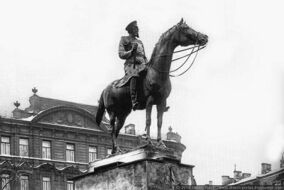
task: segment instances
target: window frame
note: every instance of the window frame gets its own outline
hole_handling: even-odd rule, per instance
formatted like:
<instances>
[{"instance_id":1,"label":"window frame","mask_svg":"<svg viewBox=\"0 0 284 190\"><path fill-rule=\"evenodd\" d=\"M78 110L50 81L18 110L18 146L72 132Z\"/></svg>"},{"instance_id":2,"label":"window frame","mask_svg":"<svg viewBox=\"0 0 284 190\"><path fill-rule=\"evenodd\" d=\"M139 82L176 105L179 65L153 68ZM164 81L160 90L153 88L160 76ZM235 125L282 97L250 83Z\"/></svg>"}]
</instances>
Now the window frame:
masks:
<instances>
[{"instance_id":1,"label":"window frame","mask_svg":"<svg viewBox=\"0 0 284 190\"><path fill-rule=\"evenodd\" d=\"M42 156L41 154L42 159L49 160L53 159L52 158L52 142L49 140L42 140L41 150L42 150L41 152ZM48 146L44 146L44 142L48 142L49 144L49 148ZM44 153L43 151L45 150L45 154ZM45 157L43 156L45 155ZM48 156L49 154L49 158Z\"/></svg>"},{"instance_id":2,"label":"window frame","mask_svg":"<svg viewBox=\"0 0 284 190\"><path fill-rule=\"evenodd\" d=\"M74 181L70 180L67 180L66 183L66 188L67 190L74 190ZM69 185L71 185L71 189L69 187Z\"/></svg>"},{"instance_id":3,"label":"window frame","mask_svg":"<svg viewBox=\"0 0 284 190\"><path fill-rule=\"evenodd\" d=\"M0 152L0 155L11 155L11 137L7 136L1 136L0 141L0 150L1 148ZM7 138L9 142L5 142L1 139L6 138ZM8 149L7 147L8 144Z\"/></svg>"},{"instance_id":4,"label":"window frame","mask_svg":"<svg viewBox=\"0 0 284 190\"><path fill-rule=\"evenodd\" d=\"M29 157L29 139L27 138L19 138L19 156L24 157ZM24 147L26 146L26 149L27 155L21 155L22 151L21 153L21 146L25 146ZM21 144L21 140L27 140L27 145Z\"/></svg>"},{"instance_id":5,"label":"window frame","mask_svg":"<svg viewBox=\"0 0 284 190\"><path fill-rule=\"evenodd\" d=\"M21 175L20 178L20 190L29 190L29 176L27 175ZM27 186L23 188L22 189L23 185L22 187L22 182L27 182ZM26 177L24 180L23 177Z\"/></svg>"},{"instance_id":6,"label":"window frame","mask_svg":"<svg viewBox=\"0 0 284 190\"><path fill-rule=\"evenodd\" d=\"M42 179L42 190L51 190L52 189L51 186L51 177L45 176L43 176ZM44 185L46 183L47 184L45 189ZM45 179L50 179L48 180L43 180Z\"/></svg>"},{"instance_id":7,"label":"window frame","mask_svg":"<svg viewBox=\"0 0 284 190\"><path fill-rule=\"evenodd\" d=\"M75 162L75 144L71 143L66 143L65 156L65 160L68 162ZM73 147L73 149L68 149L68 145ZM73 159L68 159L71 158Z\"/></svg>"},{"instance_id":8,"label":"window frame","mask_svg":"<svg viewBox=\"0 0 284 190\"><path fill-rule=\"evenodd\" d=\"M98 159L98 150L96 146L90 145L88 150L88 154L89 162L92 162ZM94 148L95 151L92 151L91 153L90 148ZM93 159L89 159L92 157ZM93 158L94 156L95 158Z\"/></svg>"}]
</instances>

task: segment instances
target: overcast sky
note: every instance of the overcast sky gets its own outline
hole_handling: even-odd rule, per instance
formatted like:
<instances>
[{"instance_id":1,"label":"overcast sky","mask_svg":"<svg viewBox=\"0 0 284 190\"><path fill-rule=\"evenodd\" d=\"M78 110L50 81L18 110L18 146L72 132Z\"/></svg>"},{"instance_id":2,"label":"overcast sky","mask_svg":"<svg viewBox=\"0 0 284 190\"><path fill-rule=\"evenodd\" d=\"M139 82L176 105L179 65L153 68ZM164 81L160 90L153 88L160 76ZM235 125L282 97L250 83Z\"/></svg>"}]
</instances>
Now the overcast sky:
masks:
<instances>
[{"instance_id":1,"label":"overcast sky","mask_svg":"<svg viewBox=\"0 0 284 190\"><path fill-rule=\"evenodd\" d=\"M260 173L260 162L273 163L273 169L279 168L280 155L284 148L283 98L284 94L284 60L283 53L284 35L283 17L283 1L237 0L181 0L177 1L165 0L148 1L86 0L57 0L41 1L35 0L17 1L0 1L0 62L1 66L0 85L0 115L9 115L14 108L12 103L17 100L21 103L20 109L27 107L32 87L37 87L39 96L47 97L95 105L103 88L112 81L123 76L123 61L118 58L118 44L121 36L126 35L125 26L136 19L140 28L140 37L144 44L149 59L154 46L161 34L174 25L183 17L189 26L209 36L208 46L200 52L194 65L189 72L181 77L172 79L173 90L167 102L171 107L164 119L163 131L164 135L170 126L182 136L182 143L188 147L183 155L183 163L195 165L194 174L198 184L204 184L211 180L216 184L221 184L221 175L232 175L235 163L238 170L255 174ZM135 123L140 134L144 131L145 115L144 111L133 112L125 123ZM153 114L152 134L157 133L155 108Z\"/></svg>"}]
</instances>

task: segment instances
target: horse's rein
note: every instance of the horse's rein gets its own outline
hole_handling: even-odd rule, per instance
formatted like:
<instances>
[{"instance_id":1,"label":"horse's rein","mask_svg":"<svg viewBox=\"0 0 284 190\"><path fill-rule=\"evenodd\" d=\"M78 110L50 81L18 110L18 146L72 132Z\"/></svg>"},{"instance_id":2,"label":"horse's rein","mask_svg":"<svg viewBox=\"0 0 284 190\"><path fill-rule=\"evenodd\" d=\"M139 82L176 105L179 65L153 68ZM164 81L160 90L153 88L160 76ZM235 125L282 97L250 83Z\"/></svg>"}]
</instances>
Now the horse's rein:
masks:
<instances>
[{"instance_id":1,"label":"horse's rein","mask_svg":"<svg viewBox=\"0 0 284 190\"><path fill-rule=\"evenodd\" d=\"M171 77L176 77L180 76L184 74L191 68L195 61L199 51L201 49L199 45L198 48L195 52L196 52L195 57L194 56L193 60L187 69L181 73L177 75L172 75L170 74ZM189 53L187 58L183 64L183 65L182 65L177 69L169 72L173 72L176 71L184 65L187 61L192 54L193 53ZM202 48L203 49L205 46L202 47Z\"/></svg>"},{"instance_id":2,"label":"horse's rein","mask_svg":"<svg viewBox=\"0 0 284 190\"><path fill-rule=\"evenodd\" d=\"M201 49L205 48L206 46L195 45L195 46L180 50L172 52L174 53L172 54L177 53L192 49L191 50L191 52L185 55L172 60L171 62L173 62L183 58L187 57L183 64L177 68L173 70L169 71L160 71L160 70L156 68L152 65L148 66L150 67L157 71L161 73L171 73L177 71L183 67L193 53L196 53L191 64L189 66L185 71L177 75L170 75L172 74L168 75L172 77L177 77L182 75L184 74L191 68L195 61L198 53ZM159 57L171 55L171 54L163 54L165 55L157 56L158 57ZM197 50L194 49L197 47Z\"/></svg>"}]
</instances>

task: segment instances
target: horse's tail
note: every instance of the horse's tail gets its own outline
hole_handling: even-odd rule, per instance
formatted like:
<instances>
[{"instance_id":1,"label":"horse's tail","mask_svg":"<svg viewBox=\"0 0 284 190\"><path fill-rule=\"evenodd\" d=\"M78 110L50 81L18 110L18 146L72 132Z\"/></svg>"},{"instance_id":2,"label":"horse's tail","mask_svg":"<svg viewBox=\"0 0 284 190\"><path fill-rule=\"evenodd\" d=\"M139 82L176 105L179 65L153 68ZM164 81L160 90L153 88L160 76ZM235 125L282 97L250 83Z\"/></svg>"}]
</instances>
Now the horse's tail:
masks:
<instances>
[{"instance_id":1,"label":"horse's tail","mask_svg":"<svg viewBox=\"0 0 284 190\"><path fill-rule=\"evenodd\" d=\"M99 102L98 111L97 109L96 118L96 122L99 126L101 122L104 114L105 112L105 107L103 97L103 92L102 92Z\"/></svg>"}]
</instances>

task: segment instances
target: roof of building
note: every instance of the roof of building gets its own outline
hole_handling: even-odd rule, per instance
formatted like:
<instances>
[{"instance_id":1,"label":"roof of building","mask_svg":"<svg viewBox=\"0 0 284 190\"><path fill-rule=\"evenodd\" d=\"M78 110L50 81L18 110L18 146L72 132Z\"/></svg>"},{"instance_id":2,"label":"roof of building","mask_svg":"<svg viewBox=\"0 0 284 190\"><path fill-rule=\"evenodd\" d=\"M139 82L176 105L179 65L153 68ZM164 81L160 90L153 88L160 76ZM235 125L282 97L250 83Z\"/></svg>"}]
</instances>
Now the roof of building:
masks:
<instances>
[{"instance_id":1,"label":"roof of building","mask_svg":"<svg viewBox=\"0 0 284 190\"><path fill-rule=\"evenodd\" d=\"M77 103L73 102L60 100L51 98L42 97L37 95L38 90L34 88L33 90L32 90L34 94L29 98L30 105L26 108L23 109L19 109L20 104L18 101L13 104L17 107L13 110L13 118L15 119L32 122L36 121L40 119L44 116L51 113L51 112L55 112L59 110L62 111L71 111L76 112L82 115L87 117L95 123L95 117L98 107L94 105L90 105ZM107 118L103 116L103 120L102 125L106 128L102 131L108 131L109 129L109 122Z\"/></svg>"},{"instance_id":2,"label":"roof of building","mask_svg":"<svg viewBox=\"0 0 284 190\"><path fill-rule=\"evenodd\" d=\"M228 185L238 185L248 182L261 178L263 178L273 175L284 172L284 168L279 168L281 169L277 169L269 172L265 174L261 174L253 176L248 177L238 181L239 182L232 183Z\"/></svg>"},{"instance_id":3,"label":"roof of building","mask_svg":"<svg viewBox=\"0 0 284 190\"><path fill-rule=\"evenodd\" d=\"M97 111L98 107L94 105L90 105L78 103L67 101L57 99L42 97L36 94L39 91L35 88L31 90L34 94L30 97L29 98L30 105L26 108L22 109L19 109L20 104L17 100L14 104L16 108L13 112L13 117L17 119L30 118L25 120L33 119L28 117L33 116L45 110L52 108L61 106L72 107L81 108L81 109L86 111L93 115L95 115Z\"/></svg>"},{"instance_id":4,"label":"roof of building","mask_svg":"<svg viewBox=\"0 0 284 190\"><path fill-rule=\"evenodd\" d=\"M40 108L40 110L39 111L57 106L69 106L78 107L87 111L93 114L96 114L98 106L84 104L67 101L56 99L41 97L35 94L36 95L31 96L30 99L30 103L31 103L30 107L29 107L24 110L29 112L32 111L38 111L33 109L35 108L33 107ZM33 104L37 104L38 105L33 105ZM31 101L32 100L34 101Z\"/></svg>"}]
</instances>

